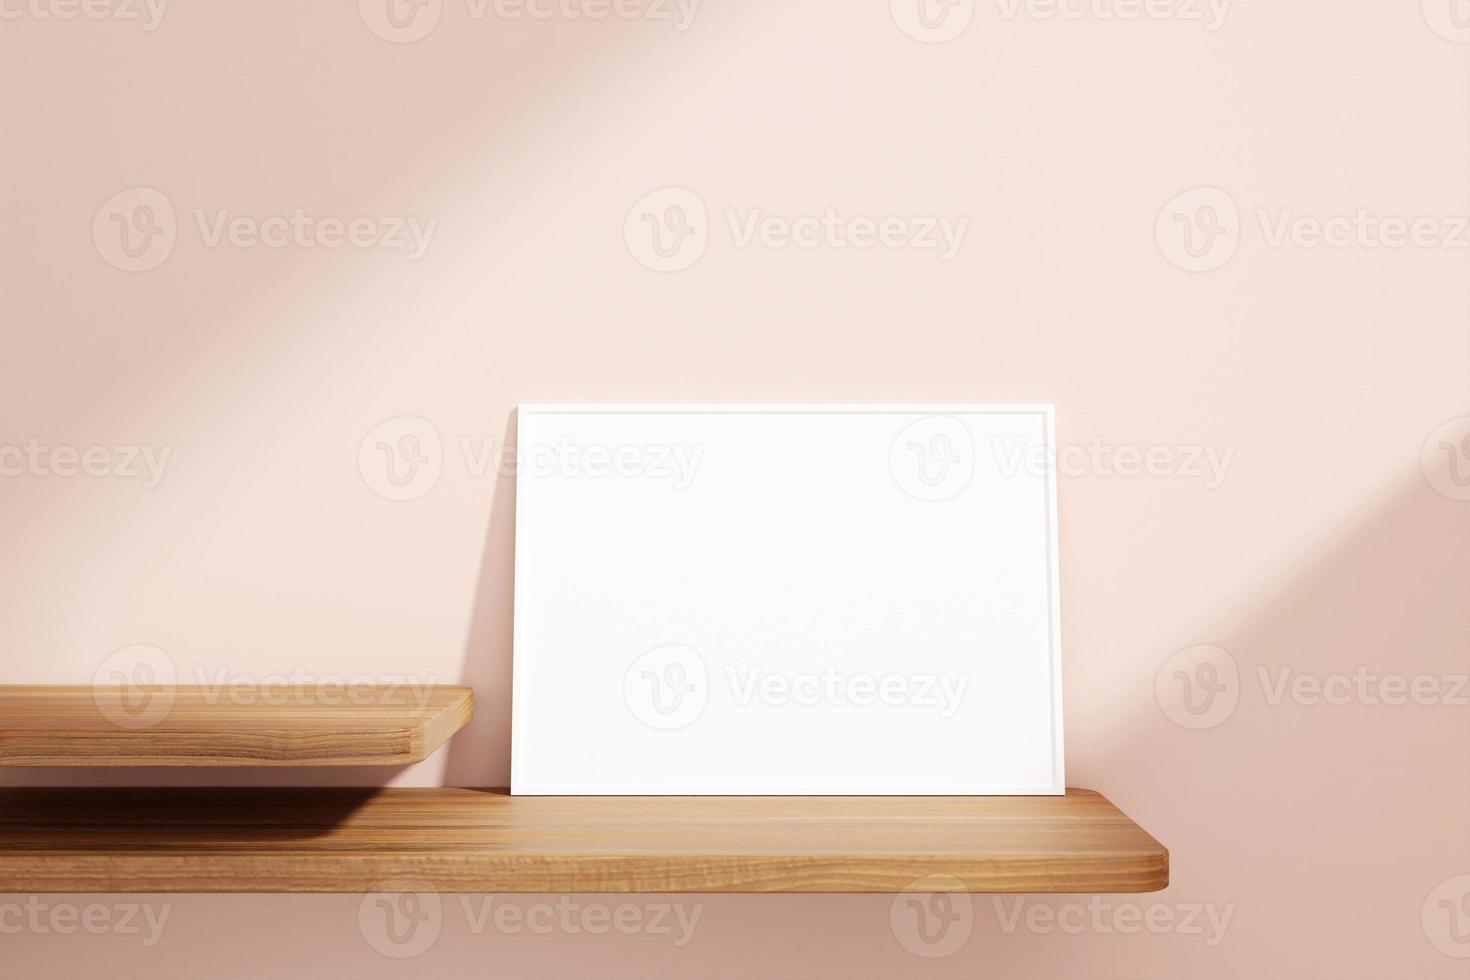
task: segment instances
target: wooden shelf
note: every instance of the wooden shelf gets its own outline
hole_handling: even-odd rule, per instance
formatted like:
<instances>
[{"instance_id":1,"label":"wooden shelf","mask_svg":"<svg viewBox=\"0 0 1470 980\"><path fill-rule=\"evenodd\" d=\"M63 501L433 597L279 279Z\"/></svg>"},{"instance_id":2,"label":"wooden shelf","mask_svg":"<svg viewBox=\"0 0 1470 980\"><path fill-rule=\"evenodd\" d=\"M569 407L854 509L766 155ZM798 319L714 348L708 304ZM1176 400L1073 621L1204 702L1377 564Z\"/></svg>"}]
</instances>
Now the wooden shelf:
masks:
<instances>
[{"instance_id":1,"label":"wooden shelf","mask_svg":"<svg viewBox=\"0 0 1470 980\"><path fill-rule=\"evenodd\" d=\"M1168 884L1168 853L1164 847L1098 793L1079 789L1054 797L512 797L501 791L455 789L0 789L0 892L366 892L387 879L418 879L430 890L446 892L899 892L934 874L920 889L1010 892L1138 892L1162 889Z\"/></svg>"},{"instance_id":2,"label":"wooden shelf","mask_svg":"<svg viewBox=\"0 0 1470 980\"><path fill-rule=\"evenodd\" d=\"M469 687L273 687L261 688L141 687L128 690L82 686L0 686L0 766L400 766L423 760L470 719L474 694Z\"/></svg>"}]
</instances>

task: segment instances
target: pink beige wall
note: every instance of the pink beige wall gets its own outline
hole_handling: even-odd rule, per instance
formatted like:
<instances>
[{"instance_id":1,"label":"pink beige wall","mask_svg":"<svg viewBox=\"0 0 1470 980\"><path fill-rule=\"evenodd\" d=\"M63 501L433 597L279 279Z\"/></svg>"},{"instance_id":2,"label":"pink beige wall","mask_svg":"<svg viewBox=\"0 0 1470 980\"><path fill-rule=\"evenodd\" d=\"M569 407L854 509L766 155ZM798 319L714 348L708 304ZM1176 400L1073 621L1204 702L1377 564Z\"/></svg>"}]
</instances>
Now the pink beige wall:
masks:
<instances>
[{"instance_id":1,"label":"pink beige wall","mask_svg":"<svg viewBox=\"0 0 1470 980\"><path fill-rule=\"evenodd\" d=\"M1458 684L1470 661L1470 289L1470 37L1450 0L1411 2L1072 0L931 1L923 21L916 0L715 0L664 4L669 20L606 6L434 0L390 23L384 1L0 0L0 448L0 682L88 682L114 651L141 643L161 647L182 679L409 675L476 686L480 711L447 751L403 773L232 773L232 781L498 785L508 780L512 485L478 454L503 447L517 401L1055 401L1065 454L1060 488L1068 781L1104 791L1172 849L1173 886L1158 895L961 901L969 924L943 948L914 940L886 897L575 897L578 907L675 902L694 930L591 936L575 917L543 934L445 898L438 939L411 960L384 956L356 896L46 896L35 920L13 929L30 898L0 895L0 956L15 977L951 976L1464 978L1470 958L1470 706ZM335 246L331 222L270 248L249 235L294 212L357 225L362 244ZM424 430L420 482L395 488L375 443ZM850 224L810 247L779 247L779 223L832 210ZM49 907L106 904L110 929L64 935ZM933 216L968 222L952 256L910 243ZM137 774L10 771L0 783L113 781ZM167 925L128 933L116 905L136 902ZM428 247L394 247L393 218L415 218ZM889 219L893 246L858 247L864 220ZM655 252L644 214L662 225L667 259ZM697 234L672 237L679 203ZM754 211L776 230L744 238ZM1423 703L1386 703L1417 682ZM524 913L559 899L507 898Z\"/></svg>"}]
</instances>

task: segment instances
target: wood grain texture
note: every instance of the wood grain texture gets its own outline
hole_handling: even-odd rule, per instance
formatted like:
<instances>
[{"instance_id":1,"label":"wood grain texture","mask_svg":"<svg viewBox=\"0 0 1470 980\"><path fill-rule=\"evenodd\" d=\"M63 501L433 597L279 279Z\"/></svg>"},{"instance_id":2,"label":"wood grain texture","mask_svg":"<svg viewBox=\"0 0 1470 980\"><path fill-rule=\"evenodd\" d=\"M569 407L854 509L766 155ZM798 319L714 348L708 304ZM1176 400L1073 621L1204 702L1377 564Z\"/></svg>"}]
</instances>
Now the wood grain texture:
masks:
<instances>
[{"instance_id":1,"label":"wood grain texture","mask_svg":"<svg viewBox=\"0 0 1470 980\"><path fill-rule=\"evenodd\" d=\"M393 877L423 880L431 891L477 893L672 892L899 892L928 875L943 875L920 889L989 892L1137 892L1159 890L1168 884L1168 851L1100 794L1082 789L1051 797L512 797L501 791L459 789L336 789L201 790L0 789L0 892L364 892Z\"/></svg>"},{"instance_id":2,"label":"wood grain texture","mask_svg":"<svg viewBox=\"0 0 1470 980\"><path fill-rule=\"evenodd\" d=\"M473 711L473 691L466 686L393 686L168 687L0 686L0 766L397 766L422 761L468 721Z\"/></svg>"}]
</instances>

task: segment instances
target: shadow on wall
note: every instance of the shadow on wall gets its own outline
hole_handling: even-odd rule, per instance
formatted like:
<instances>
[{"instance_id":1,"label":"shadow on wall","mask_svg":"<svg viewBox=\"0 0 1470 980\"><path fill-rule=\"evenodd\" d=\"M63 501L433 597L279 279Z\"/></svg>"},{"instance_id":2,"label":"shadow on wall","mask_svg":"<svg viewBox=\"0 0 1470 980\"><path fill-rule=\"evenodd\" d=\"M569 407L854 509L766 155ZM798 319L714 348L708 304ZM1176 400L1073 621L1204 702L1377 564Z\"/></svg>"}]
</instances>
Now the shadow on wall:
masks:
<instances>
[{"instance_id":1,"label":"shadow on wall","mask_svg":"<svg viewBox=\"0 0 1470 980\"><path fill-rule=\"evenodd\" d=\"M156 391L204 388L217 364L234 374L276 369L302 325L282 310L300 309L322 339L363 344L363 318L338 313L357 304L397 309L406 289L427 288L407 270L343 263L328 250L279 252L251 266L224 260L201 240L190 208L270 212L288 202L335 215L390 214L449 206L465 180L513 199L526 191L516 178L533 163L537 135L546 128L545 97L577 66L595 75L600 62L625 62L641 36L636 30L609 31L571 21L493 20L441 24L431 44L399 46L373 36L351 4L298 5L275 2L231 12L233 73L221 77L212 44L187 44L150 49L161 69L135 75L128 89L86 88L72 102L58 103L65 89L23 111L67 116L78 132L105 132L120 119L135 123L144 164L122 155L117 174L101 185L86 154L60 154L53 167L27 176L30 192L6 201L28 247L7 253L17 280L32 285L9 296L14 323L94 324L98 309L133 310L128 331L91 331L88 345L117 345L120 360L140 344L159 350L148 372L105 370L87 378L87 398L69 406L94 430L121 411L152 404ZM165 266L147 278L118 273L75 233L129 175L158 184L179 211L179 244ZM290 148L290 167L234 166L230 161L253 160L262 152L259 131L220 105L237 97ZM50 53L20 47L6 53L17 73L44 77ZM118 54L101 33L80 33L76 57L106 63ZM74 253L88 277L86 289L75 289L76 265L54 259ZM58 221L56 201L74 202L75 214ZM207 361L195 355L202 336L214 352ZM179 87L181 77L208 78L212 84ZM404 88L405 64L412 67L413 86ZM373 161L375 165L344 167L343 160ZM20 128L47 129L41 123L23 119ZM395 320L391 332L407 335Z\"/></svg>"},{"instance_id":2,"label":"shadow on wall","mask_svg":"<svg viewBox=\"0 0 1470 980\"><path fill-rule=\"evenodd\" d=\"M447 743L444 785L507 787L510 782L510 761L516 488L514 475L502 474L497 480L474 597L459 683L474 687L476 711L470 723ZM512 453L517 446L518 409L508 415L501 445Z\"/></svg>"},{"instance_id":3,"label":"shadow on wall","mask_svg":"<svg viewBox=\"0 0 1470 980\"><path fill-rule=\"evenodd\" d=\"M1141 906L1202 903L1232 917L1219 945L1205 949L1200 936L1095 936L1085 944L997 938L1003 950L1025 950L1009 964L1019 969L1081 967L1103 947L1142 956L1148 942L1165 944L1175 965L1188 964L1190 977L1238 977L1272 948L1276 971L1306 976L1321 968L1323 949L1352 950L1363 975L1459 976L1427 940L1420 907L1434 888L1455 875L1470 873L1470 671L1470 504L1450 499L1431 486L1460 476L1447 469L1429 481L1419 474L1399 485L1386 505L1344 534L1261 609L1236 615L1197 641L1210 647L1134 661L1141 667L1158 664L1158 675L1134 677L1132 701L1115 706L1120 721L1106 748L1070 770L1072 783L1104 791L1171 850L1172 886L1155 896L1138 896ZM977 897L977 922L989 916L991 901ZM984 955L995 966L996 947L987 940ZM1034 903L1058 906L1068 899L1038 898Z\"/></svg>"}]
</instances>

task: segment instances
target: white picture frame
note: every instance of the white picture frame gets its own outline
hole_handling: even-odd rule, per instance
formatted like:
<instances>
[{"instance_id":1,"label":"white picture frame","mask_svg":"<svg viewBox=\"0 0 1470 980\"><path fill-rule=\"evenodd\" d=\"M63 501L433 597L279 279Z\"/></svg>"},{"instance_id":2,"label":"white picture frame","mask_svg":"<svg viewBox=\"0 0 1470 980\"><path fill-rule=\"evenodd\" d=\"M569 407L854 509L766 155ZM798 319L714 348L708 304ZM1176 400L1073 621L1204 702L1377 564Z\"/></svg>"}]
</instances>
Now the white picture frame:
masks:
<instances>
[{"instance_id":1,"label":"white picture frame","mask_svg":"<svg viewBox=\"0 0 1470 980\"><path fill-rule=\"evenodd\" d=\"M512 767L512 793L531 795L1054 795L1064 792L1054 418L1051 405L524 405L518 411Z\"/></svg>"}]
</instances>

